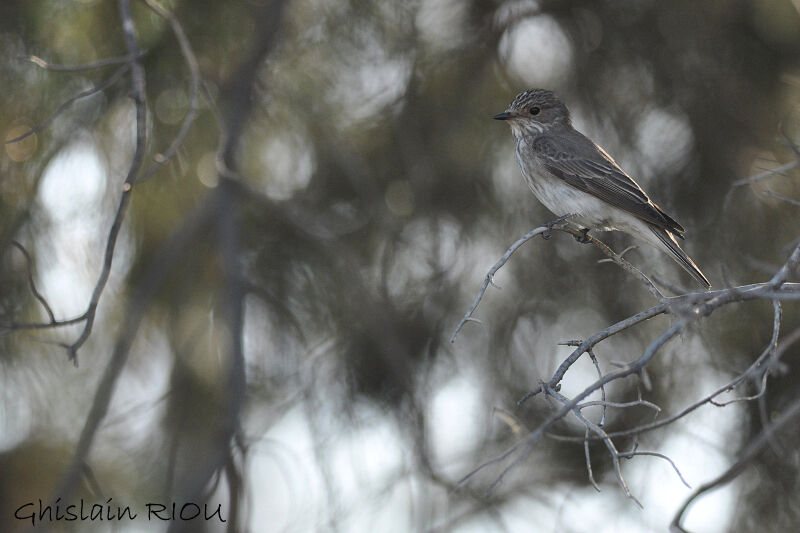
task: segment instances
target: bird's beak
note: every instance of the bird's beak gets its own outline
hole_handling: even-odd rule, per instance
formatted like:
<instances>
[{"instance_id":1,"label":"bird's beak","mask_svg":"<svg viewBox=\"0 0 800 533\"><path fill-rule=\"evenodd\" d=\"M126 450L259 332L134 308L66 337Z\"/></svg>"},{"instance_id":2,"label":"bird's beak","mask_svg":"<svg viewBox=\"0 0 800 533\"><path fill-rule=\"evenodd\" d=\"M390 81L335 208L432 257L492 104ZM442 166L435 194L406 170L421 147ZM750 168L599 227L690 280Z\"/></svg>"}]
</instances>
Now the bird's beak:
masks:
<instances>
[{"instance_id":1,"label":"bird's beak","mask_svg":"<svg viewBox=\"0 0 800 533\"><path fill-rule=\"evenodd\" d=\"M515 117L514 116L513 114L509 112L503 112L492 117L493 119L498 120L507 120Z\"/></svg>"}]
</instances>

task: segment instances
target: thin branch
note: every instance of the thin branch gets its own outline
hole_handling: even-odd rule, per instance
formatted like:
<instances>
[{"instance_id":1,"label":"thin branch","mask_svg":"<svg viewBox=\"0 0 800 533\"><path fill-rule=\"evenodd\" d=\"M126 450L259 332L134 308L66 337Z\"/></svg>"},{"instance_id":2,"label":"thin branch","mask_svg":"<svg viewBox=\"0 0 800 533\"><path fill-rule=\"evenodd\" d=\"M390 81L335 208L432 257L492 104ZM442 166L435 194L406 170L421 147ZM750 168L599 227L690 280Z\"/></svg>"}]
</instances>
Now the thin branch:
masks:
<instances>
[{"instance_id":1,"label":"thin branch","mask_svg":"<svg viewBox=\"0 0 800 533\"><path fill-rule=\"evenodd\" d=\"M84 326L79 336L67 349L69 357L77 367L77 351L86 341L91 334L100 298L110 275L116 242L123 222L130 199L131 189L123 189L112 224L107 239L103 263L100 274L94 288L86 311L83 316Z\"/></svg>"},{"instance_id":2,"label":"thin branch","mask_svg":"<svg viewBox=\"0 0 800 533\"><path fill-rule=\"evenodd\" d=\"M761 397L766 393L769 366L766 362L774 354L778 347L778 342L782 317L782 307L779 301L773 299L773 332L769 343L756 360L759 364L750 366L747 371L740 375L742 381L749 376L754 376L757 372L761 372L761 383L759 392L752 396L737 398L724 402L717 402L713 399L708 400L711 404L719 407L723 407L729 404L738 402L751 401Z\"/></svg>"},{"instance_id":3,"label":"thin branch","mask_svg":"<svg viewBox=\"0 0 800 533\"><path fill-rule=\"evenodd\" d=\"M585 430L585 436L583 441L584 447L584 452L587 471L588 478L590 482L597 491L600 492L600 488L596 482L594 478L593 472L591 464L590 452L589 441L589 429L588 426Z\"/></svg>"},{"instance_id":4,"label":"thin branch","mask_svg":"<svg viewBox=\"0 0 800 533\"><path fill-rule=\"evenodd\" d=\"M757 393L753 395L743 397L739 397L720 402L713 399L708 400L710 404L719 407L724 407L731 404L752 401L763 397L766 392L767 379L769 375L765 370L762 376L760 387Z\"/></svg>"},{"instance_id":5,"label":"thin branch","mask_svg":"<svg viewBox=\"0 0 800 533\"><path fill-rule=\"evenodd\" d=\"M559 409L536 428L527 435L524 441L519 442L502 456L480 466L473 473L483 468L489 464L504 460L516 451L517 447L524 442L525 446L521 451L503 470L487 491L488 495L494 492L503 481L507 475L530 455L538 442L550 427L574 409L582 401L605 384L639 373L665 344L684 330L687 324L687 319L681 319L675 323L650 344L640 358L623 369L607 374L587 387ZM557 390L556 388L543 384L550 390ZM607 434L610 438L614 434Z\"/></svg>"},{"instance_id":6,"label":"thin branch","mask_svg":"<svg viewBox=\"0 0 800 533\"><path fill-rule=\"evenodd\" d=\"M171 237L163 245L143 273L141 282L129 304L112 354L96 391L92 405L81 433L72 459L53 496L53 501L59 497L66 501L74 491L81 476L82 466L86 463L96 434L107 413L118 379L125 364L134 339L150 303L170 272L181 260L194 241L208 225L217 208L217 195L212 195L205 203L201 205Z\"/></svg>"},{"instance_id":7,"label":"thin branch","mask_svg":"<svg viewBox=\"0 0 800 533\"><path fill-rule=\"evenodd\" d=\"M494 276L505 264L517 249L534 237L541 234L548 240L552 231L561 231L572 235L583 242L590 243L598 248L612 261L642 281L654 297L660 301L664 299L663 295L647 276L623 257L632 247L627 248L620 254L615 253L611 248L601 241L590 235L569 225L566 220L573 215L564 215L550 222L544 224L530 231L513 243L503 255L493 266L486 275L480 289L468 311L459 322L450 338L450 342L454 343L457 336L464 324L472 320L472 316L484 295L489 285L495 286L493 280Z\"/></svg>"},{"instance_id":8,"label":"thin branch","mask_svg":"<svg viewBox=\"0 0 800 533\"><path fill-rule=\"evenodd\" d=\"M582 354L603 340L640 323L666 312L669 307L669 303L661 303L625 319L593 335L584 341L564 360L548 383L549 387L556 389L558 384L571 366L579 359ZM523 403L540 392L541 388L533 390L517 401L517 406Z\"/></svg>"},{"instance_id":9,"label":"thin branch","mask_svg":"<svg viewBox=\"0 0 800 533\"><path fill-rule=\"evenodd\" d=\"M800 340L800 327L785 337L773 351L770 344L762 353L745 371L737 375L734 379L718 388L711 393L691 404L676 414L652 423L625 430L610 433L612 437L632 436L654 430L670 424L675 421L686 416L698 408L709 403L717 396L731 390L750 376L763 365L774 365L788 348Z\"/></svg>"},{"instance_id":10,"label":"thin branch","mask_svg":"<svg viewBox=\"0 0 800 533\"><path fill-rule=\"evenodd\" d=\"M800 201L781 194L771 190L766 190L762 192L769 196L787 203L794 206L800 207Z\"/></svg>"},{"instance_id":11,"label":"thin branch","mask_svg":"<svg viewBox=\"0 0 800 533\"><path fill-rule=\"evenodd\" d=\"M770 279L769 284L770 287L776 289L781 287L788 279L790 275L797 272L800 261L800 242L795 247L791 255L778 272Z\"/></svg>"},{"instance_id":12,"label":"thin branch","mask_svg":"<svg viewBox=\"0 0 800 533\"><path fill-rule=\"evenodd\" d=\"M100 298L110 275L115 247L130 200L132 187L143 160L146 141L146 97L144 68L137 59L143 55L138 43L128 0L119 0L119 8L122 21L123 33L128 51L128 61L120 68L104 83L79 94L61 105L53 115L24 134L7 142L17 142L37 132L48 125L64 110L74 102L103 90L117 82L126 72L131 71L132 96L136 110L136 142L135 151L123 186L121 195L107 239L102 267L85 312L79 317L65 321L56 321L52 315L49 325L16 323L0 324L6 330L31 329L42 329L46 327L57 327L84 321L84 326L78 338L66 347L69 358L77 366L77 352L91 334Z\"/></svg>"},{"instance_id":13,"label":"thin branch","mask_svg":"<svg viewBox=\"0 0 800 533\"><path fill-rule=\"evenodd\" d=\"M34 296L40 303L45 310L50 320L50 324L55 324L56 320L55 316L50 306L45 298L36 288L33 275L33 262L29 253L25 247L16 240L12 240L11 243L14 246L24 255L26 262L29 288Z\"/></svg>"},{"instance_id":14,"label":"thin branch","mask_svg":"<svg viewBox=\"0 0 800 533\"><path fill-rule=\"evenodd\" d=\"M155 163L146 170L136 181L141 182L149 178L162 166L172 158L183 143L198 112L200 77L199 67L196 57L187 37L180 23L176 17L153 0L143 0L149 8L168 21L179 44L181 52L189 71L189 108L177 134L166 150L161 154L157 154Z\"/></svg>"},{"instance_id":15,"label":"thin branch","mask_svg":"<svg viewBox=\"0 0 800 533\"><path fill-rule=\"evenodd\" d=\"M271 50L277 37L288 0L266 0L253 7L254 22L259 29L256 39L249 54L245 56L232 74L221 87L220 96L227 108L224 114L224 122L218 160L222 173L229 177L235 176L237 150L244 126L249 118L254 99L253 95L260 66Z\"/></svg>"},{"instance_id":16,"label":"thin branch","mask_svg":"<svg viewBox=\"0 0 800 533\"><path fill-rule=\"evenodd\" d=\"M632 248L630 247L626 248L622 253L618 254L613 251L610 247L603 242L588 234L571 226L555 228L556 229L572 235L583 242L587 242L592 244L601 250L609 259L640 280L657 300L663 300L664 296L647 276L636 267L625 259L623 255Z\"/></svg>"},{"instance_id":17,"label":"thin branch","mask_svg":"<svg viewBox=\"0 0 800 533\"><path fill-rule=\"evenodd\" d=\"M623 452L619 454L620 458L630 458L636 456L652 456L661 458L669 462L672 467L681 481L687 488L691 488L691 486L685 479L676 465L672 459L665 455L657 452L649 451L631 451L627 452Z\"/></svg>"},{"instance_id":18,"label":"thin branch","mask_svg":"<svg viewBox=\"0 0 800 533\"><path fill-rule=\"evenodd\" d=\"M147 120L145 78L144 68L138 60L133 60L125 68L130 68L132 76L132 87L131 96L134 101L136 112L136 142L135 149L123 187L114 220L110 229L106 244L103 265L89 302L84 327L80 335L68 348L68 355L77 367L77 351L86 341L91 334L100 298L110 275L116 242L129 204L133 185L143 161L146 142ZM119 0L119 9L122 20L123 34L130 57L137 57L141 54L130 8L130 0Z\"/></svg>"},{"instance_id":19,"label":"thin branch","mask_svg":"<svg viewBox=\"0 0 800 533\"><path fill-rule=\"evenodd\" d=\"M450 342L454 343L457 336L464 324L470 321L476 321L472 316L477 307L490 284L494 286L493 280L494 276L505 264L511 256L523 245L534 237L541 234L546 236L564 222L570 215L566 215L542 225L530 231L513 243L506 251L503 255L490 269L486 275L482 285L472 304L465 315L459 322L450 338Z\"/></svg>"},{"instance_id":20,"label":"thin branch","mask_svg":"<svg viewBox=\"0 0 800 533\"><path fill-rule=\"evenodd\" d=\"M469 480L482 471L491 466L502 462L512 456L519 448L524 441L519 441L513 445L508 449L499 455L489 460L484 462L467 474L462 477L456 484L456 488L462 488Z\"/></svg>"},{"instance_id":21,"label":"thin branch","mask_svg":"<svg viewBox=\"0 0 800 533\"><path fill-rule=\"evenodd\" d=\"M754 176L734 181L730 187L735 188L753 184L781 173L797 168L800 164L800 159L796 159L792 161L774 169L769 170Z\"/></svg>"},{"instance_id":22,"label":"thin branch","mask_svg":"<svg viewBox=\"0 0 800 533\"><path fill-rule=\"evenodd\" d=\"M598 425L602 428L605 424L607 411L606 390L604 385L600 387L601 394L602 414L601 419ZM602 379L603 375L599 366L599 363L596 356L590 347L587 352L595 367L598 375L598 379Z\"/></svg>"},{"instance_id":23,"label":"thin branch","mask_svg":"<svg viewBox=\"0 0 800 533\"><path fill-rule=\"evenodd\" d=\"M639 400L628 402L614 402L599 400L590 401L579 404L580 409L593 406L602 406L614 408L629 408L643 406L658 412L662 410L658 405L640 398Z\"/></svg>"},{"instance_id":24,"label":"thin branch","mask_svg":"<svg viewBox=\"0 0 800 533\"><path fill-rule=\"evenodd\" d=\"M611 456L613 465L618 481L626 496L641 508L643 507L637 498L633 496L622 473L619 459L621 455L617 449L613 441L603 429L586 418L576 404L572 404L571 413L585 426L587 430L596 434L605 444ZM568 398L557 391L548 387L545 394L553 397L566 406L572 403ZM585 442L588 442L588 433L585 437ZM585 443L585 450L587 446Z\"/></svg>"},{"instance_id":25,"label":"thin branch","mask_svg":"<svg viewBox=\"0 0 800 533\"><path fill-rule=\"evenodd\" d=\"M678 295L682 295L691 292L684 287L678 285L677 283L666 280L657 276L652 276L652 281L657 284L669 290L674 294ZM770 269L770 274L772 271Z\"/></svg>"},{"instance_id":26,"label":"thin branch","mask_svg":"<svg viewBox=\"0 0 800 533\"><path fill-rule=\"evenodd\" d=\"M800 155L798 155L798 148L790 141L789 145L795 153L796 159L778 167L750 177L741 179L733 182L725 197L723 205L723 210L727 210L733 197L733 193L740 187L752 185L758 182L776 175L781 175L786 172L794 169L800 167Z\"/></svg>"},{"instance_id":27,"label":"thin branch","mask_svg":"<svg viewBox=\"0 0 800 533\"><path fill-rule=\"evenodd\" d=\"M6 332L21 330L33 330L46 329L69 326L85 321L86 317L86 313L70 319L57 320L53 322L0 322L0 329L6 330Z\"/></svg>"},{"instance_id":28,"label":"thin branch","mask_svg":"<svg viewBox=\"0 0 800 533\"><path fill-rule=\"evenodd\" d=\"M117 70L107 80L100 84L84 91L69 99L63 103L47 118L23 134L7 141L3 144L11 144L19 142L37 133L52 123L57 117L74 103L79 100L103 91L113 85L131 68L129 64L125 64Z\"/></svg>"},{"instance_id":29,"label":"thin branch","mask_svg":"<svg viewBox=\"0 0 800 533\"><path fill-rule=\"evenodd\" d=\"M758 454L763 448L769 444L775 433L794 420L800 413L800 398L796 398L771 424L763 429L756 438L749 443L742 452L738 460L725 471L714 479L702 485L689 496L677 512L671 524L671 529L686 533L688 532L682 525L684 515L697 498L729 482L737 477Z\"/></svg>"},{"instance_id":30,"label":"thin branch","mask_svg":"<svg viewBox=\"0 0 800 533\"><path fill-rule=\"evenodd\" d=\"M104 67L122 64L128 64L133 60L139 59L144 56L146 52L141 51L138 56L134 56L128 55L106 58L94 62L78 65L62 65L50 63L39 57L34 55L18 58L22 60L30 62L45 70L57 72L78 72L98 69Z\"/></svg>"}]
</instances>

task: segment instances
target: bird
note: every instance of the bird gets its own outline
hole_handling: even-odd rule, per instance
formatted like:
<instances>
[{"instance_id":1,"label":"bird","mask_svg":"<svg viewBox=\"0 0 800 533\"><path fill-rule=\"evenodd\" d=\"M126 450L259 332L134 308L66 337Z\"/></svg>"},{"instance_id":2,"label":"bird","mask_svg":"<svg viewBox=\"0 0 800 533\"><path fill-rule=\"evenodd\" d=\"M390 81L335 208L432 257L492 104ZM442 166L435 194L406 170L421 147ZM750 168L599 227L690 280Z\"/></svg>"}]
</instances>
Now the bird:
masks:
<instances>
[{"instance_id":1,"label":"bird","mask_svg":"<svg viewBox=\"0 0 800 533\"><path fill-rule=\"evenodd\" d=\"M615 230L624 232L647 243L671 256L678 264L707 289L712 285L697 265L680 247L677 239L683 239L684 228L673 218L656 205L633 178L628 175L605 150L574 128L566 105L550 90L534 88L518 94L504 112L492 117L507 122L516 141L516 157L526 182L539 201L557 216L570 215L570 220L581 226L584 233L592 229L604 231Z\"/></svg>"}]
</instances>

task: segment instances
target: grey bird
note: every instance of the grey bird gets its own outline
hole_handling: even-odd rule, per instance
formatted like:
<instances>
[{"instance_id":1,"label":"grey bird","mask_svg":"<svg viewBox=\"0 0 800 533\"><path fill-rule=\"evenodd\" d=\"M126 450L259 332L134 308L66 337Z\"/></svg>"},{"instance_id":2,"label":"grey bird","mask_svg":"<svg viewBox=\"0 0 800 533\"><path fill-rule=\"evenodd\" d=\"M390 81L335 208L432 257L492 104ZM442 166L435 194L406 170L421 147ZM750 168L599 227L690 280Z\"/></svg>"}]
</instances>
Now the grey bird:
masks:
<instances>
[{"instance_id":1,"label":"grey bird","mask_svg":"<svg viewBox=\"0 0 800 533\"><path fill-rule=\"evenodd\" d=\"M568 109L550 90L531 89L517 95L505 111L492 118L508 122L516 141L516 156L526 182L540 202L557 216L572 214L571 220L587 230L591 229L624 231L667 253L695 279L709 289L711 284L692 259L681 249L676 238L683 239L684 228L655 204L635 181L623 171L610 155L588 138L573 128Z\"/></svg>"}]
</instances>

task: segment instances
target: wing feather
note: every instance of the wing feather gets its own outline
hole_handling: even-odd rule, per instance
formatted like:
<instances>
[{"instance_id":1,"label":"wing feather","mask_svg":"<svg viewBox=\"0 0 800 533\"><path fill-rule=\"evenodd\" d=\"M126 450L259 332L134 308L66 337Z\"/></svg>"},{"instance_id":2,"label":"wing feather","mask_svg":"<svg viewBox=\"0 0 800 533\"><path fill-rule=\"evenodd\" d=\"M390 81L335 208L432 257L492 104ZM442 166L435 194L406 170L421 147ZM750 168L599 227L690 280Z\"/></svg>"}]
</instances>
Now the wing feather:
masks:
<instances>
[{"instance_id":1,"label":"wing feather","mask_svg":"<svg viewBox=\"0 0 800 533\"><path fill-rule=\"evenodd\" d=\"M608 154L581 134L575 131L579 137L574 138L548 135L537 137L531 145L540 163L551 173L577 189L588 193L651 224L668 231L681 238L684 228L651 201L638 184L624 172Z\"/></svg>"}]
</instances>

